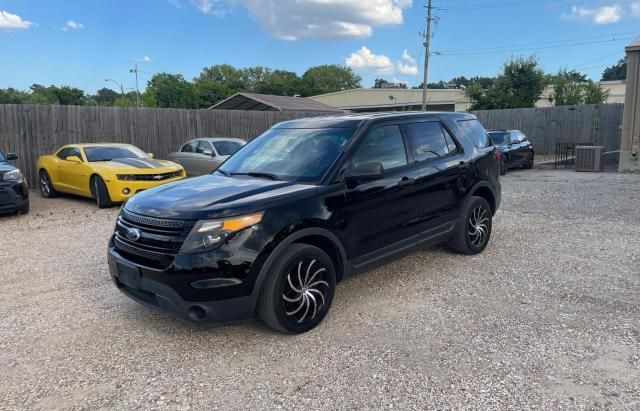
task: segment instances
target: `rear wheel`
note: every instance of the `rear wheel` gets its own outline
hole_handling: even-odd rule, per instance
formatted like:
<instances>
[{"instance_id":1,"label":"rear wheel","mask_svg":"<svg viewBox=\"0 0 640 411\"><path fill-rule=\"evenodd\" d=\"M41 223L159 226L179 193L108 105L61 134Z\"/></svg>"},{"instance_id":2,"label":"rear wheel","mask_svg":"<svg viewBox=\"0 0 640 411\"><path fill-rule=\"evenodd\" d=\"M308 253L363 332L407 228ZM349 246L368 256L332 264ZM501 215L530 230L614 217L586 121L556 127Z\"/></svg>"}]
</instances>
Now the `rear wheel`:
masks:
<instances>
[{"instance_id":1,"label":"rear wheel","mask_svg":"<svg viewBox=\"0 0 640 411\"><path fill-rule=\"evenodd\" d=\"M107 188L102 178L98 176L91 177L91 193L96 200L97 204L99 208L106 208L111 206L112 204Z\"/></svg>"},{"instance_id":2,"label":"rear wheel","mask_svg":"<svg viewBox=\"0 0 640 411\"><path fill-rule=\"evenodd\" d=\"M286 333L295 334L303 333L312 329L320 323L329 311L335 292L336 277L334 265L330 257L322 249L306 244L291 244L275 262L263 287L257 309L258 315L265 324L272 328Z\"/></svg>"},{"instance_id":3,"label":"rear wheel","mask_svg":"<svg viewBox=\"0 0 640 411\"><path fill-rule=\"evenodd\" d=\"M533 168L534 160L534 154L530 152L524 166L525 169L531 169Z\"/></svg>"},{"instance_id":4,"label":"rear wheel","mask_svg":"<svg viewBox=\"0 0 640 411\"><path fill-rule=\"evenodd\" d=\"M502 155L500 161L500 175L505 175L508 171L509 167L508 164L508 160L506 156L504 155Z\"/></svg>"},{"instance_id":5,"label":"rear wheel","mask_svg":"<svg viewBox=\"0 0 640 411\"><path fill-rule=\"evenodd\" d=\"M44 198L52 198L58 196L58 192L54 188L49 175L46 170L41 170L39 174L39 186L41 194Z\"/></svg>"},{"instance_id":6,"label":"rear wheel","mask_svg":"<svg viewBox=\"0 0 640 411\"><path fill-rule=\"evenodd\" d=\"M492 213L491 208L487 200L481 197L473 196L467 205L463 214L463 219L459 223L455 233L449 241L449 245L455 250L463 254L472 255L482 252L486 247L490 239L492 227Z\"/></svg>"},{"instance_id":7,"label":"rear wheel","mask_svg":"<svg viewBox=\"0 0 640 411\"><path fill-rule=\"evenodd\" d=\"M21 208L20 213L20 214L25 215L29 213L30 207L30 203L28 202Z\"/></svg>"}]
</instances>

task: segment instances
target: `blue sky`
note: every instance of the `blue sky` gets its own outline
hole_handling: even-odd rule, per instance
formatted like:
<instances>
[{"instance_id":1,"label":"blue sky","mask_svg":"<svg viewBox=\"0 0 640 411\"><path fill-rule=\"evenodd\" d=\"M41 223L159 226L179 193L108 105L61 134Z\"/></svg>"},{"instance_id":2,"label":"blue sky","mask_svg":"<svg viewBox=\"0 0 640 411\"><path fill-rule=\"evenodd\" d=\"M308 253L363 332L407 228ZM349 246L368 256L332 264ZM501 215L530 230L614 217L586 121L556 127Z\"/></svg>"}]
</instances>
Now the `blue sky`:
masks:
<instances>
[{"instance_id":1,"label":"blue sky","mask_svg":"<svg viewBox=\"0 0 640 411\"><path fill-rule=\"evenodd\" d=\"M113 78L129 89L134 83L129 70L136 62L140 67L142 84L156 72L180 73L191 80L205 66L226 63L241 67L259 65L296 71L301 74L309 67L321 64L349 64L364 78L363 85L369 87L376 77L401 80L413 85L421 83L421 40L417 34L424 28L425 10L423 0L84 0L0 0L0 88L11 87L25 89L33 83L77 86L91 92L106 85L104 79ZM537 53L545 70L553 72L562 67L577 68L597 80L604 67L613 63L623 56L624 45L640 34L640 0L433 0L438 18L431 50L443 52L431 58L430 81L447 80L455 76L496 75L503 62L512 55ZM625 40L604 42L613 38Z\"/></svg>"}]
</instances>

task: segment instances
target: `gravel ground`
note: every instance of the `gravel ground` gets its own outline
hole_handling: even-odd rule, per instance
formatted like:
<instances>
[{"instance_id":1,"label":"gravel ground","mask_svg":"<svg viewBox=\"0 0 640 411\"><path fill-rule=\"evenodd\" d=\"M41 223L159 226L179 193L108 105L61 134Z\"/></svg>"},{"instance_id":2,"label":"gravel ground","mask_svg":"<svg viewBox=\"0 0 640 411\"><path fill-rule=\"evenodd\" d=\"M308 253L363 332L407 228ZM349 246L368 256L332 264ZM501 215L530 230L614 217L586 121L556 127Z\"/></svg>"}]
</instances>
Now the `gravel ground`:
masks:
<instances>
[{"instance_id":1,"label":"gravel ground","mask_svg":"<svg viewBox=\"0 0 640 411\"><path fill-rule=\"evenodd\" d=\"M318 328L303 336L282 336L257 323L221 328L200 328L140 306L119 293L110 282L106 262L106 247L118 209L98 210L92 202L74 198L43 200L34 192L31 215L0 218L3 239L0 256L0 408L61 409L130 408L159 409L384 408L418 409L431 408L593 408L640 409L640 174L582 174L569 171L512 171L503 180L503 207L495 217L493 239L484 254L467 258L439 248L422 251L340 284L330 315Z\"/></svg>"}]
</instances>

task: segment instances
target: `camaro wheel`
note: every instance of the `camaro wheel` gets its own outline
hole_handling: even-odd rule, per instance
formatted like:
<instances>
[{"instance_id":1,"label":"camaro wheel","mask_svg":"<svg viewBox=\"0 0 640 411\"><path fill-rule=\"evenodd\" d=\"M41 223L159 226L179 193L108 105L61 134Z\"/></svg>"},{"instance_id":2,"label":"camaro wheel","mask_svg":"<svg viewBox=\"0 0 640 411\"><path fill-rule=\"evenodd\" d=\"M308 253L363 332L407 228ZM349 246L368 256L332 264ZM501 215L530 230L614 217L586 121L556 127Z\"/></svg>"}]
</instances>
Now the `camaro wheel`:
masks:
<instances>
[{"instance_id":1,"label":"camaro wheel","mask_svg":"<svg viewBox=\"0 0 640 411\"><path fill-rule=\"evenodd\" d=\"M303 244L292 244L274 264L262 290L258 307L258 314L264 323L272 328L287 333L302 333L310 330L319 324L328 312L334 296L336 279L334 266L330 257L322 250L314 246Z\"/></svg>"},{"instance_id":2,"label":"camaro wheel","mask_svg":"<svg viewBox=\"0 0 640 411\"><path fill-rule=\"evenodd\" d=\"M94 176L91 180L91 192L96 201L99 208L106 208L111 206L112 204L107 188L102 178L98 176Z\"/></svg>"},{"instance_id":3,"label":"camaro wheel","mask_svg":"<svg viewBox=\"0 0 640 411\"><path fill-rule=\"evenodd\" d=\"M472 196L463 214L463 218L459 223L455 234L450 240L450 246L455 250L461 253L469 255L477 254L483 251L490 239L492 227L492 214L491 207L485 198Z\"/></svg>"},{"instance_id":4,"label":"camaro wheel","mask_svg":"<svg viewBox=\"0 0 640 411\"><path fill-rule=\"evenodd\" d=\"M49 175L46 170L41 170L39 174L39 186L41 194L44 198L52 198L57 196L58 194L54 188Z\"/></svg>"}]
</instances>

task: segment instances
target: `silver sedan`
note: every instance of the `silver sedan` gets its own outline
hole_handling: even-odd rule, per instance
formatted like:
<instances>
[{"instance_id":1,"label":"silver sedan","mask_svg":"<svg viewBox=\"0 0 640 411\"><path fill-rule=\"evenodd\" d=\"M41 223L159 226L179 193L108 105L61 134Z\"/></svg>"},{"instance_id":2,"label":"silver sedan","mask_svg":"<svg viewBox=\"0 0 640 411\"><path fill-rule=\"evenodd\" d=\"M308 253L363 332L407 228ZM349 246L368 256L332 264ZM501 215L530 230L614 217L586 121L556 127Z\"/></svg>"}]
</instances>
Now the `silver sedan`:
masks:
<instances>
[{"instance_id":1,"label":"silver sedan","mask_svg":"<svg viewBox=\"0 0 640 411\"><path fill-rule=\"evenodd\" d=\"M227 158L246 144L245 140L234 138L198 138L187 142L176 152L169 154L169 159L183 166L189 176L197 176L209 174L219 167Z\"/></svg>"}]
</instances>

